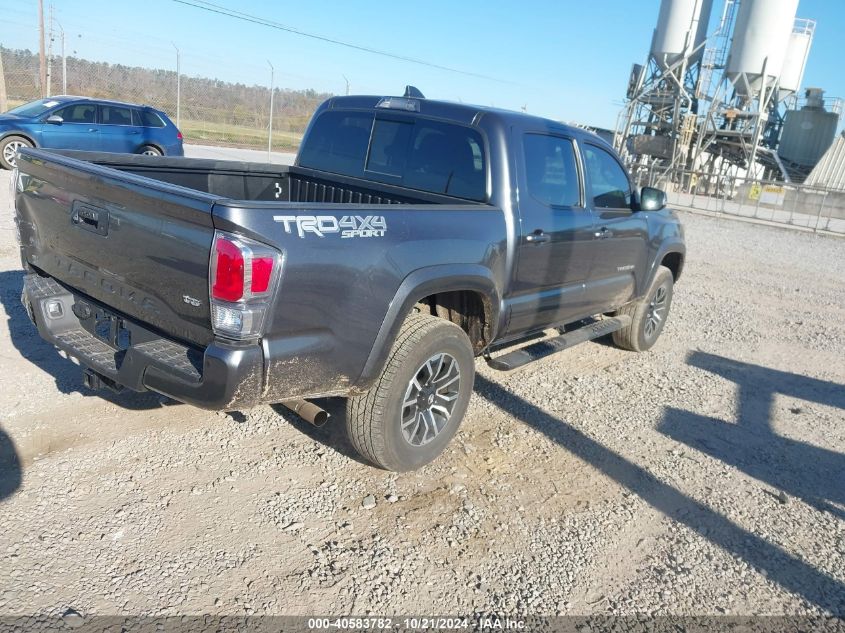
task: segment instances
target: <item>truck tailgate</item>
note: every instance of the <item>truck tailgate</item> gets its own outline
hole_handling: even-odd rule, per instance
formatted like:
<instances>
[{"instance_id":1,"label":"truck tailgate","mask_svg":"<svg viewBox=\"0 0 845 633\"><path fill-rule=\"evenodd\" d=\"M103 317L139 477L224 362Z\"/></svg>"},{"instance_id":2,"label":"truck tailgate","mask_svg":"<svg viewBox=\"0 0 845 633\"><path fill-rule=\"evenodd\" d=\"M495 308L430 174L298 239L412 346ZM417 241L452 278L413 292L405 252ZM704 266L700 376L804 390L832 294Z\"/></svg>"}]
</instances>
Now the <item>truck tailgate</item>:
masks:
<instances>
[{"instance_id":1,"label":"truck tailgate","mask_svg":"<svg viewBox=\"0 0 845 633\"><path fill-rule=\"evenodd\" d=\"M18 164L20 175L16 203L23 259L38 270L126 315L148 324L171 336L204 346L212 339L208 293L208 265L213 236L212 208L217 196L118 171L86 162L37 150L22 152Z\"/></svg>"}]
</instances>

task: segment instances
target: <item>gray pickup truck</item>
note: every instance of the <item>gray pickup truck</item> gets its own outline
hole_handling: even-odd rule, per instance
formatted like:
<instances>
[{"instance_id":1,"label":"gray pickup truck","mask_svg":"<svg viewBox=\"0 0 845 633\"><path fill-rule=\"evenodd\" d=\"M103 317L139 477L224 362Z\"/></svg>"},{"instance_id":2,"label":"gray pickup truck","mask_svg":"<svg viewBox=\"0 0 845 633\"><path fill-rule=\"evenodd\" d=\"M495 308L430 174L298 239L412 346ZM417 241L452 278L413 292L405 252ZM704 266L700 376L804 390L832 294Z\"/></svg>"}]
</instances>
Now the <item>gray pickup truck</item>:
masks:
<instances>
[{"instance_id":1,"label":"gray pickup truck","mask_svg":"<svg viewBox=\"0 0 845 633\"><path fill-rule=\"evenodd\" d=\"M14 180L17 224L25 276L22 299L41 336L82 364L86 386L156 392L206 409L231 410L332 395L348 397L346 424L352 443L370 462L390 470L412 470L434 459L456 433L473 390L475 357L484 357L493 368L508 370L607 333L623 348L639 351L651 348L663 329L685 257L683 230L659 189L635 190L612 148L592 133L545 119L496 109L428 100L411 90L403 97L334 97L320 106L310 124L293 167L193 159L21 150Z\"/></svg>"}]
</instances>

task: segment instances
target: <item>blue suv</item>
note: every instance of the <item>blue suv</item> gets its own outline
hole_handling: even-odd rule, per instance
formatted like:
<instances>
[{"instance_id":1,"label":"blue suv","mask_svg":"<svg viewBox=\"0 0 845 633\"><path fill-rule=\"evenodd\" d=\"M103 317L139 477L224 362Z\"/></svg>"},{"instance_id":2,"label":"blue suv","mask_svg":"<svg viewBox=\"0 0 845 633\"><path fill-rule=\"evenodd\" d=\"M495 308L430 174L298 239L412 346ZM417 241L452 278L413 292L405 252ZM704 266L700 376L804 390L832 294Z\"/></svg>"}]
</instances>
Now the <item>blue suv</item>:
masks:
<instances>
[{"instance_id":1,"label":"blue suv","mask_svg":"<svg viewBox=\"0 0 845 633\"><path fill-rule=\"evenodd\" d=\"M148 106L70 96L55 96L27 103L0 115L0 165L7 169L14 168L17 150L23 147L37 147L51 149L68 149L154 155L183 156L183 137L171 120L162 112Z\"/></svg>"}]
</instances>

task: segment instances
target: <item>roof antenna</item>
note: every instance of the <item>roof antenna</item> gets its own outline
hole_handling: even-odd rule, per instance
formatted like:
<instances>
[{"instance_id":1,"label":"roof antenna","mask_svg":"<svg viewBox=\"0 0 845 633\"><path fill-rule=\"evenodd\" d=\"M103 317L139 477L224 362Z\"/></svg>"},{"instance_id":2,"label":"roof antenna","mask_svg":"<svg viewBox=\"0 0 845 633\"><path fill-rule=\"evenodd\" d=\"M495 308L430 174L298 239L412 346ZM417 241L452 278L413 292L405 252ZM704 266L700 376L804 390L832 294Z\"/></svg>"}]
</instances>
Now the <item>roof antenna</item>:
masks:
<instances>
[{"instance_id":1,"label":"roof antenna","mask_svg":"<svg viewBox=\"0 0 845 633\"><path fill-rule=\"evenodd\" d=\"M406 98L416 98L423 99L425 98L421 91L415 87L411 85L406 85L405 91L403 96Z\"/></svg>"}]
</instances>

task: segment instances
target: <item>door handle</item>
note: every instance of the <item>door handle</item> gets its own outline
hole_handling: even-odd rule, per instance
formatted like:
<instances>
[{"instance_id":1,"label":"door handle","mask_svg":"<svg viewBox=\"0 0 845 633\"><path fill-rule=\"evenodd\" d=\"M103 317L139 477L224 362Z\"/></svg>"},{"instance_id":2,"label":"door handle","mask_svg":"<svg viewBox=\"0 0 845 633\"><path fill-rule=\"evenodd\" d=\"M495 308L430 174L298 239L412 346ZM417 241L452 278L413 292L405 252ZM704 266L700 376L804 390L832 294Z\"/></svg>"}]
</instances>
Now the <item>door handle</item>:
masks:
<instances>
[{"instance_id":1,"label":"door handle","mask_svg":"<svg viewBox=\"0 0 845 633\"><path fill-rule=\"evenodd\" d=\"M604 239L609 238L613 236L613 232L605 227L604 227L594 233L594 236L599 239Z\"/></svg>"},{"instance_id":2,"label":"door handle","mask_svg":"<svg viewBox=\"0 0 845 633\"><path fill-rule=\"evenodd\" d=\"M98 131L97 128L89 128L88 132L96 132Z\"/></svg>"},{"instance_id":3,"label":"door handle","mask_svg":"<svg viewBox=\"0 0 845 633\"><path fill-rule=\"evenodd\" d=\"M537 229L533 233L526 235L526 241L533 244L546 243L550 241L550 236L544 233L541 229Z\"/></svg>"}]
</instances>

